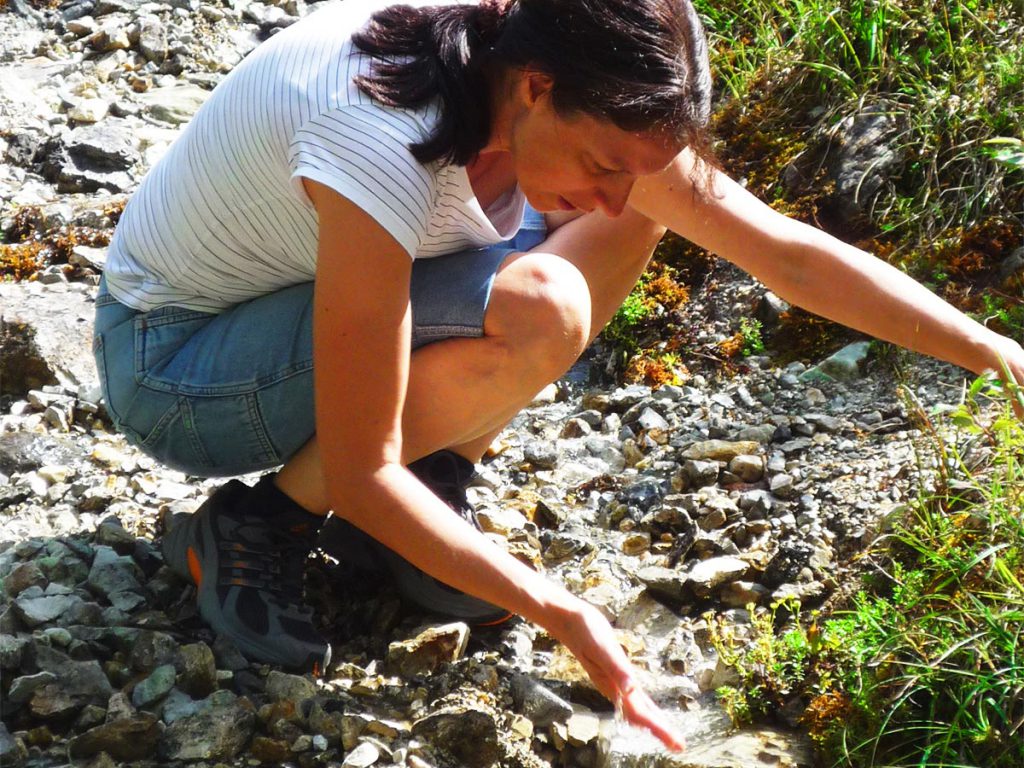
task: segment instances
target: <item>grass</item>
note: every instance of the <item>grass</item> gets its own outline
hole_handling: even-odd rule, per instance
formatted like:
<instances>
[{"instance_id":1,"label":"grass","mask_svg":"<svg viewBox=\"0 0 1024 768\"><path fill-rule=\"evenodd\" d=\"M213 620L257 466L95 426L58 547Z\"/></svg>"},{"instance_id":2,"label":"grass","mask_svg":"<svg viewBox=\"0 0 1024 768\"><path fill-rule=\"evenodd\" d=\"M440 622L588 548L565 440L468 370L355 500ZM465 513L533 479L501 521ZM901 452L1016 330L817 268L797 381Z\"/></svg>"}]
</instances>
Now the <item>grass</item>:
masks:
<instances>
[{"instance_id":1,"label":"grass","mask_svg":"<svg viewBox=\"0 0 1024 768\"><path fill-rule=\"evenodd\" d=\"M1009 407L1013 398L1024 405L1020 389L1002 390L986 378L975 380L958 407L936 416L917 409L934 472L931 483L875 544L868 558L873 567L846 611L800 623L796 606L784 605L756 615L749 643L740 643L718 624L713 635L724 660L740 672L741 685L720 692L727 708L737 721L765 718L785 707L803 710L801 721L817 744L822 765L847 768L965 768L1020 768L1024 759L1024 427Z\"/></svg>"}]
</instances>

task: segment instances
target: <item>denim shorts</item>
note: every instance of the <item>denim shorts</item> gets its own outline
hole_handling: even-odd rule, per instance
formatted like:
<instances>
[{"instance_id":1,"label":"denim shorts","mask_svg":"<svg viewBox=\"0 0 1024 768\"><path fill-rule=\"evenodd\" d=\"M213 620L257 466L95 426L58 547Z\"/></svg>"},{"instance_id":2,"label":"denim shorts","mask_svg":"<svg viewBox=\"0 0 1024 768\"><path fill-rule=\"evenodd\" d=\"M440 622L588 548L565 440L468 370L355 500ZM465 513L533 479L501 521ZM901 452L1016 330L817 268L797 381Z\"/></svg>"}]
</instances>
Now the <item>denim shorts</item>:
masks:
<instances>
[{"instance_id":1,"label":"denim shorts","mask_svg":"<svg viewBox=\"0 0 1024 768\"><path fill-rule=\"evenodd\" d=\"M116 427L135 445L170 467L201 477L236 475L268 469L284 463L315 435L312 336L313 282L295 285L213 314L172 306L141 313L116 301L102 280L96 304L94 353L108 411ZM483 322L494 276L509 253L531 249L546 237L542 217L531 210L517 237L497 246L414 261L410 290L413 319L412 348L451 337L480 337L483 333Z\"/></svg>"}]
</instances>

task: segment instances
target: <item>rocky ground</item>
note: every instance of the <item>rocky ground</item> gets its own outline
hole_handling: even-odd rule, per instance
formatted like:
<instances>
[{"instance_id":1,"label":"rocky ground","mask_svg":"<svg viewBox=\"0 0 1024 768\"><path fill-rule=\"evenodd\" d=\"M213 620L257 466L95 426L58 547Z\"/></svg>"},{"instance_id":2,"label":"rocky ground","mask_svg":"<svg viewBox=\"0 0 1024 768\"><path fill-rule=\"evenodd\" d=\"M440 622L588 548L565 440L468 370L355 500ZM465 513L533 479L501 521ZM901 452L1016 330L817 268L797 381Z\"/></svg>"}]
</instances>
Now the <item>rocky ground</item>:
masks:
<instances>
[{"instance_id":1,"label":"rocky ground","mask_svg":"<svg viewBox=\"0 0 1024 768\"><path fill-rule=\"evenodd\" d=\"M193 511L217 483L166 470L125 443L106 419L89 353L91 306L106 244L123 200L218 80L259 41L308 12L304 3L75 0L50 9L11 0L0 14L0 185L5 269L37 274L32 282L0 284L0 580L0 765L329 765L688 766L811 766L807 745L785 730L730 733L710 693L730 677L712 647L708 612L724 617L743 633L751 614L786 596L809 608L824 603L851 578L845 567L891 511L916 491L922 466L916 448L921 441L887 367L861 358L810 369L752 356L738 376L695 375L682 387L589 388L569 379L545 392L500 436L470 492L489 537L605 611L657 699L676 714L691 743L685 756L665 756L648 737L617 725L611 707L589 685L575 661L542 630L524 623L475 632L404 608L385 579L352 579L327 556L310 562L307 590L337 648L338 666L318 680L248 663L196 619L190 587L164 568L155 539L162 514ZM729 337L732 312L747 313L765 292L738 274L712 296L697 296L683 311L709 342ZM956 401L961 373L947 366L913 360L911 392L927 406Z\"/></svg>"}]
</instances>

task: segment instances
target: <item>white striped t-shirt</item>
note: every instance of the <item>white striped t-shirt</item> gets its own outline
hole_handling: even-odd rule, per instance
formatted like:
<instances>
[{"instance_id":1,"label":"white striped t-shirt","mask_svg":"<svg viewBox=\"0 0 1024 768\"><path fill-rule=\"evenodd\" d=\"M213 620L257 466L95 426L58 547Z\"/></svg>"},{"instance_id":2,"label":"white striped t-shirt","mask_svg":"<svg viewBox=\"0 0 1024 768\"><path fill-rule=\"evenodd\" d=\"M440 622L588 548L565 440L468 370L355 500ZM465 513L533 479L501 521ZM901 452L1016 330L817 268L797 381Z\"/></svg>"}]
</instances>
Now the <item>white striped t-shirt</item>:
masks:
<instances>
[{"instance_id":1,"label":"white striped t-shirt","mask_svg":"<svg viewBox=\"0 0 1024 768\"><path fill-rule=\"evenodd\" d=\"M173 145L147 175L125 209L112 242L105 271L112 296L135 309L148 310L171 304L211 312L314 278L318 238L317 213L302 188L303 177L320 182L355 203L382 225L416 259L497 243L512 236L520 226L525 200L518 187L484 213L476 199L463 166L417 163L407 148L428 136L437 118L437 105L417 111L384 107L358 91L351 78L367 71L372 60L354 49L349 38L376 11L394 0L346 0L326 4L259 47L221 82ZM411 0L415 5L438 5L440 0ZM362 255L372 266L373 253Z\"/></svg>"}]
</instances>

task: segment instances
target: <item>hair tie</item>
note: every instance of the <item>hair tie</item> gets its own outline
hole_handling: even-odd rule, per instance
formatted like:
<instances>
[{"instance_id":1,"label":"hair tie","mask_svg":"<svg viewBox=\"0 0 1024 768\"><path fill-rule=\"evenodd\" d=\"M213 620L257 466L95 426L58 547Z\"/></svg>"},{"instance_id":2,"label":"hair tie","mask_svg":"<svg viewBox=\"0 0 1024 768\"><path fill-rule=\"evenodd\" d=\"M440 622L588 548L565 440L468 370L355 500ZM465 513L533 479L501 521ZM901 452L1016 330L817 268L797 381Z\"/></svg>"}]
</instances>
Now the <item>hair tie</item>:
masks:
<instances>
[{"instance_id":1,"label":"hair tie","mask_svg":"<svg viewBox=\"0 0 1024 768\"><path fill-rule=\"evenodd\" d=\"M508 16L511 7L516 0L481 0L477 7L475 27L482 40L490 42L497 38L501 31Z\"/></svg>"}]
</instances>

